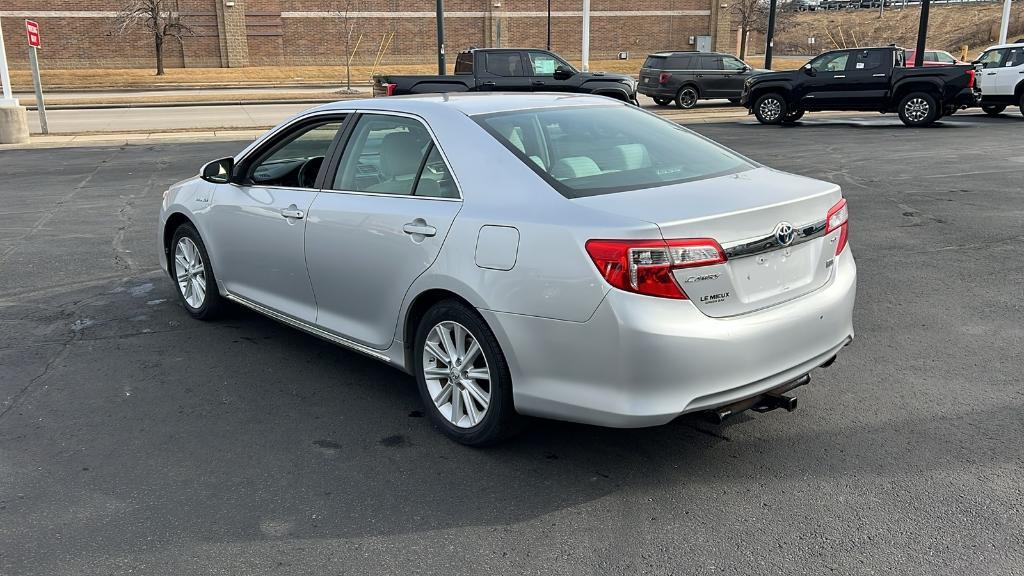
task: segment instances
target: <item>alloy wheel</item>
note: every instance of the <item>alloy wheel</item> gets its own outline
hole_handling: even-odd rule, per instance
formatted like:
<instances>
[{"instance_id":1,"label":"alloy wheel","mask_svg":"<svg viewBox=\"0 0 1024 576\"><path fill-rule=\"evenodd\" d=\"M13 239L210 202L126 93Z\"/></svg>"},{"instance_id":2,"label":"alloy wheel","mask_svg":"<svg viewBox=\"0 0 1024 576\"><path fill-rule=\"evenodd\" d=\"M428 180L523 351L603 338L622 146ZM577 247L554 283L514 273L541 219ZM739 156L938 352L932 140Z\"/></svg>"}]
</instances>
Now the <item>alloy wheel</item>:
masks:
<instances>
[{"instance_id":1,"label":"alloy wheel","mask_svg":"<svg viewBox=\"0 0 1024 576\"><path fill-rule=\"evenodd\" d=\"M679 103L682 108L690 108L696 105L698 97L696 91L692 88L684 88L681 92L679 98Z\"/></svg>"},{"instance_id":2,"label":"alloy wheel","mask_svg":"<svg viewBox=\"0 0 1024 576\"><path fill-rule=\"evenodd\" d=\"M183 235L176 245L174 255L176 280L182 297L191 308L196 309L201 308L206 299L207 285L204 263L200 252L197 246L191 238Z\"/></svg>"},{"instance_id":3,"label":"alloy wheel","mask_svg":"<svg viewBox=\"0 0 1024 576\"><path fill-rule=\"evenodd\" d=\"M922 98L911 98L905 105L904 111L907 118L914 122L920 122L926 119L930 111L930 107L927 101Z\"/></svg>"},{"instance_id":4,"label":"alloy wheel","mask_svg":"<svg viewBox=\"0 0 1024 576\"><path fill-rule=\"evenodd\" d=\"M761 103L759 109L762 117L769 122L778 119L782 112L782 106L780 101L775 98L766 98Z\"/></svg>"},{"instance_id":5,"label":"alloy wheel","mask_svg":"<svg viewBox=\"0 0 1024 576\"><path fill-rule=\"evenodd\" d=\"M484 354L476 337L466 328L457 322L443 321L434 326L427 335L424 345L422 365L427 390L436 408L447 421L458 428L472 428L481 422L487 413L491 398L491 374Z\"/></svg>"}]
</instances>

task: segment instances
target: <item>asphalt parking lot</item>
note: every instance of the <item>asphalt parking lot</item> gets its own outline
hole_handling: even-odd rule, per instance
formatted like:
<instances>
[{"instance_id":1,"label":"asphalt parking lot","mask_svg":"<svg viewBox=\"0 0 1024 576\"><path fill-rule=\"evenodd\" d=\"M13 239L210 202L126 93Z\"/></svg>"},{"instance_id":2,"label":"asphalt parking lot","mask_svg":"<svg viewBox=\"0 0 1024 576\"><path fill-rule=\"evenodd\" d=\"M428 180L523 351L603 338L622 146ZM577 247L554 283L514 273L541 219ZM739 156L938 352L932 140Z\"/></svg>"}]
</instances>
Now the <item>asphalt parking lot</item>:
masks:
<instances>
[{"instance_id":1,"label":"asphalt parking lot","mask_svg":"<svg viewBox=\"0 0 1024 576\"><path fill-rule=\"evenodd\" d=\"M851 206L851 243L859 265L856 340L830 369L814 371L811 385L796 391L801 407L794 413L744 414L719 427L690 416L651 430L614 430L533 420L520 437L492 449L476 450L455 444L430 428L409 376L239 308L215 324L192 321L177 303L171 282L157 270L156 220L161 193L170 183L194 174L203 161L237 152L243 142L0 151L0 574L496 574L1019 574L1024 561L1024 352L1024 158L1019 147L1024 118L1009 112L1003 119L959 114L928 129L906 129L895 116L809 120L796 127L764 127L751 122L699 125L696 130L772 167L840 183Z\"/></svg>"}]
</instances>

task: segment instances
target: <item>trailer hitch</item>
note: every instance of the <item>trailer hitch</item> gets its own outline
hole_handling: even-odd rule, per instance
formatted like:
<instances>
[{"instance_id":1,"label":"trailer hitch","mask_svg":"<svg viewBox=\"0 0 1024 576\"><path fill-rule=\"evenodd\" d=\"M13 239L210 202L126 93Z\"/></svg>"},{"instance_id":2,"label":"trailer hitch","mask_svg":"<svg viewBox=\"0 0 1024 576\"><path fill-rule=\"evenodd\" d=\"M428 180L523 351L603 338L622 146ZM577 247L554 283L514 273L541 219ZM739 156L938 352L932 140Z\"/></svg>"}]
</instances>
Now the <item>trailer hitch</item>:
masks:
<instances>
[{"instance_id":1,"label":"trailer hitch","mask_svg":"<svg viewBox=\"0 0 1024 576\"><path fill-rule=\"evenodd\" d=\"M810 380L809 374L805 374L797 378L758 395L712 409L708 413L710 420L715 423L720 424L731 416L750 409L760 413L768 412L780 408L790 412L794 411L798 406L797 398L784 394L798 387L808 384Z\"/></svg>"}]
</instances>

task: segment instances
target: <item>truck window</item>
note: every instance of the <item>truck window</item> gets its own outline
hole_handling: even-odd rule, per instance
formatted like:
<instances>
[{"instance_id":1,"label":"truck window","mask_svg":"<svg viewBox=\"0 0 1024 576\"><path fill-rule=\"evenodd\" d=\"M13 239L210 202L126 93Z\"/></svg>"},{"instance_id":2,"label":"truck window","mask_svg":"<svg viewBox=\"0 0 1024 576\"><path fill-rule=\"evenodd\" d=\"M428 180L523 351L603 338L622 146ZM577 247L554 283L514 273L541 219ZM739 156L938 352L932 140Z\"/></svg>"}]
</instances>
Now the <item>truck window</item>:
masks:
<instances>
[{"instance_id":1,"label":"truck window","mask_svg":"<svg viewBox=\"0 0 1024 576\"><path fill-rule=\"evenodd\" d=\"M849 61L846 69L849 71L861 71L876 70L880 68L884 68L884 58L892 52L880 50L862 50L854 53L853 59Z\"/></svg>"},{"instance_id":2,"label":"truck window","mask_svg":"<svg viewBox=\"0 0 1024 576\"><path fill-rule=\"evenodd\" d=\"M840 72L846 70L846 65L850 55L850 52L836 52L822 55L812 61L811 66L815 71L830 72Z\"/></svg>"},{"instance_id":3,"label":"truck window","mask_svg":"<svg viewBox=\"0 0 1024 576\"><path fill-rule=\"evenodd\" d=\"M455 75L473 75L473 62L474 56L472 52L464 52L459 54L458 54L454 71Z\"/></svg>"},{"instance_id":4,"label":"truck window","mask_svg":"<svg viewBox=\"0 0 1024 576\"><path fill-rule=\"evenodd\" d=\"M563 61L549 53L534 51L530 51L526 53L530 64L531 71L533 76L553 76L556 67L561 66L569 67L569 65Z\"/></svg>"},{"instance_id":5,"label":"truck window","mask_svg":"<svg viewBox=\"0 0 1024 576\"><path fill-rule=\"evenodd\" d=\"M522 64L522 60L518 52L488 52L484 54L485 58L485 68L487 73L498 76L509 77L525 76Z\"/></svg>"}]
</instances>

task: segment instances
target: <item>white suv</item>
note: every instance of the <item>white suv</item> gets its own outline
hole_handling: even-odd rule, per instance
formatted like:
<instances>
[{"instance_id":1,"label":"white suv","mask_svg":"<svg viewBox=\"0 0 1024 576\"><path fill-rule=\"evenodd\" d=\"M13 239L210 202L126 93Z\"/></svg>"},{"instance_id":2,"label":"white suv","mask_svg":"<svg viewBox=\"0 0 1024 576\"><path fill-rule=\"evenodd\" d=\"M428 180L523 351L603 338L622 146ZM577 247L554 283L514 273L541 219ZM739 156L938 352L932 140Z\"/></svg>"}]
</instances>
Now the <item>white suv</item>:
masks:
<instances>
[{"instance_id":1,"label":"white suv","mask_svg":"<svg viewBox=\"0 0 1024 576\"><path fill-rule=\"evenodd\" d=\"M1024 43L1016 43L989 47L976 62L982 66L980 77L980 87L982 91L982 107L985 112L994 116L1000 114L1010 105L1018 105L1024 115Z\"/></svg>"}]
</instances>

